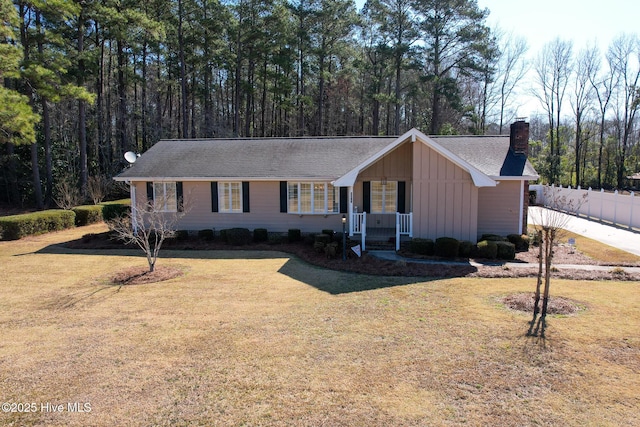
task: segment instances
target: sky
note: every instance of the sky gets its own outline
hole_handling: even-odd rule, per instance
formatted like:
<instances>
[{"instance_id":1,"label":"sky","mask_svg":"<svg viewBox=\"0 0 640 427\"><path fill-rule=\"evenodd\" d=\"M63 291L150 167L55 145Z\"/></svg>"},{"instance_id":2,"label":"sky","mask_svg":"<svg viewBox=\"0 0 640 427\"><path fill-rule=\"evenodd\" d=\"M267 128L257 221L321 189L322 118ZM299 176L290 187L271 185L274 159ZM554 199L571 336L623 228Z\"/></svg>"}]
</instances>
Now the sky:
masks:
<instances>
[{"instance_id":1,"label":"sky","mask_svg":"<svg viewBox=\"0 0 640 427\"><path fill-rule=\"evenodd\" d=\"M589 45L598 44L603 54L613 39L623 33L640 33L640 0L539 0L525 4L508 0L477 0L479 8L488 8L490 12L487 22L492 29L498 26L503 30L525 38L529 46L528 58L533 59L539 55L545 44L559 37L562 40L573 41L574 54ZM522 96L521 106L517 115L521 117L530 117L536 113L542 111L538 101L531 97Z\"/></svg>"}]
</instances>

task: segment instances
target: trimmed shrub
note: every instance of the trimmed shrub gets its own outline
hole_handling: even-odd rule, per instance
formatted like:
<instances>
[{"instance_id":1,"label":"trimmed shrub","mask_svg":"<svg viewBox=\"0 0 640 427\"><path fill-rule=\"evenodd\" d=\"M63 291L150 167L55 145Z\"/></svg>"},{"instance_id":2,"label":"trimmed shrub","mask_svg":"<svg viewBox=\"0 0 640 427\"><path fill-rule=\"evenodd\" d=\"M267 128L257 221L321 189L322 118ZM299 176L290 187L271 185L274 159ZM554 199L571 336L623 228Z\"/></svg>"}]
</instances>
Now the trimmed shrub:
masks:
<instances>
[{"instance_id":1,"label":"trimmed shrub","mask_svg":"<svg viewBox=\"0 0 640 427\"><path fill-rule=\"evenodd\" d=\"M322 233L315 236L315 242L320 242L326 244L330 243L331 241L331 236L327 234Z\"/></svg>"},{"instance_id":2,"label":"trimmed shrub","mask_svg":"<svg viewBox=\"0 0 640 427\"><path fill-rule=\"evenodd\" d=\"M458 255L461 257L465 258L469 258L472 254L475 246L472 242L468 241L460 241Z\"/></svg>"},{"instance_id":3,"label":"trimmed shrub","mask_svg":"<svg viewBox=\"0 0 640 427\"><path fill-rule=\"evenodd\" d=\"M0 217L0 229L2 232L2 240L16 240L29 235L41 234L53 231L61 230L74 227L75 223L75 212L68 210L48 210L44 211L24 214Z\"/></svg>"},{"instance_id":4,"label":"trimmed shrub","mask_svg":"<svg viewBox=\"0 0 640 427\"><path fill-rule=\"evenodd\" d=\"M290 243L297 242L301 240L301 230L299 229L289 229L288 232L288 240Z\"/></svg>"},{"instance_id":5,"label":"trimmed shrub","mask_svg":"<svg viewBox=\"0 0 640 427\"><path fill-rule=\"evenodd\" d=\"M326 243L319 241L317 241L313 244L314 250L317 253L323 253L326 245Z\"/></svg>"},{"instance_id":6,"label":"trimmed shrub","mask_svg":"<svg viewBox=\"0 0 640 427\"><path fill-rule=\"evenodd\" d=\"M209 241L215 240L214 239L215 234L213 229L201 229L203 230L199 230L197 235L200 240Z\"/></svg>"},{"instance_id":7,"label":"trimmed shrub","mask_svg":"<svg viewBox=\"0 0 640 427\"><path fill-rule=\"evenodd\" d=\"M434 243L432 239L413 238L409 243L409 251L416 254L423 255L434 255Z\"/></svg>"},{"instance_id":8,"label":"trimmed shrub","mask_svg":"<svg viewBox=\"0 0 640 427\"><path fill-rule=\"evenodd\" d=\"M440 237L435 240L434 250L434 254L437 256L449 258L454 258L458 256L460 242L457 239L449 237Z\"/></svg>"},{"instance_id":9,"label":"trimmed shrub","mask_svg":"<svg viewBox=\"0 0 640 427\"><path fill-rule=\"evenodd\" d=\"M90 224L97 223L102 221L102 211L103 207L98 205L85 205L72 208L72 210L75 214L75 226L84 226Z\"/></svg>"},{"instance_id":10,"label":"trimmed shrub","mask_svg":"<svg viewBox=\"0 0 640 427\"><path fill-rule=\"evenodd\" d=\"M480 239L480 241L485 241L483 240L492 241L506 241L508 240L504 237L496 234L483 234Z\"/></svg>"},{"instance_id":11,"label":"trimmed shrub","mask_svg":"<svg viewBox=\"0 0 640 427\"><path fill-rule=\"evenodd\" d=\"M511 234L507 236L509 242L515 245L515 251L528 251L529 247L529 236L525 235L515 234Z\"/></svg>"},{"instance_id":12,"label":"trimmed shrub","mask_svg":"<svg viewBox=\"0 0 640 427\"><path fill-rule=\"evenodd\" d=\"M332 242L324 246L324 251L327 257L327 258L331 259L336 258L337 254L340 253L339 246L337 242Z\"/></svg>"},{"instance_id":13,"label":"trimmed shrub","mask_svg":"<svg viewBox=\"0 0 640 427\"><path fill-rule=\"evenodd\" d=\"M264 228L256 228L258 229L254 229L253 236L254 243L255 242L264 242L268 241L269 237L268 236L268 230Z\"/></svg>"},{"instance_id":14,"label":"trimmed shrub","mask_svg":"<svg viewBox=\"0 0 640 427\"><path fill-rule=\"evenodd\" d=\"M189 231L187 230L176 230L174 236L173 236L175 240L180 241L188 240L189 236Z\"/></svg>"},{"instance_id":15,"label":"trimmed shrub","mask_svg":"<svg viewBox=\"0 0 640 427\"><path fill-rule=\"evenodd\" d=\"M481 240L477 245L477 256L480 258L495 259L497 255L497 251L498 247L496 241L485 240Z\"/></svg>"},{"instance_id":16,"label":"trimmed shrub","mask_svg":"<svg viewBox=\"0 0 640 427\"><path fill-rule=\"evenodd\" d=\"M269 233L268 240L268 244L272 245L276 245L283 244L287 242L287 236L283 235L282 233L272 232L273 233Z\"/></svg>"},{"instance_id":17,"label":"trimmed shrub","mask_svg":"<svg viewBox=\"0 0 640 427\"><path fill-rule=\"evenodd\" d=\"M246 245L252 242L252 235L249 229L243 228L234 228L230 229L227 229L225 234L226 242L231 245L238 246L242 245Z\"/></svg>"},{"instance_id":18,"label":"trimmed shrub","mask_svg":"<svg viewBox=\"0 0 640 427\"><path fill-rule=\"evenodd\" d=\"M515 244L508 242L496 242L497 248L497 253L496 255L498 259L511 260L515 259Z\"/></svg>"},{"instance_id":19,"label":"trimmed shrub","mask_svg":"<svg viewBox=\"0 0 640 427\"><path fill-rule=\"evenodd\" d=\"M335 234L334 230L327 229L324 229L320 232L323 234L325 234L329 236L330 240L331 241L336 233Z\"/></svg>"},{"instance_id":20,"label":"trimmed shrub","mask_svg":"<svg viewBox=\"0 0 640 427\"><path fill-rule=\"evenodd\" d=\"M104 221L107 222L114 219L127 215L130 211L130 205L124 204L114 203L105 204L101 205L102 207L102 216Z\"/></svg>"}]
</instances>

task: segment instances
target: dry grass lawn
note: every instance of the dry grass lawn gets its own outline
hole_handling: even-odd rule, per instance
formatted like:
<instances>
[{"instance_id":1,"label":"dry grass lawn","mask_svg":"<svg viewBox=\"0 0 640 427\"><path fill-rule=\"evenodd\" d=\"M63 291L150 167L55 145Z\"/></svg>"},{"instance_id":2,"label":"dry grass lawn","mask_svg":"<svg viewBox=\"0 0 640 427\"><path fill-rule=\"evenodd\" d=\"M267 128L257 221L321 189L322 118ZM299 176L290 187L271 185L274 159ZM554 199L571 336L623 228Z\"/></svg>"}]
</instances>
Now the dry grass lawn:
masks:
<instances>
[{"instance_id":1,"label":"dry grass lawn","mask_svg":"<svg viewBox=\"0 0 640 427\"><path fill-rule=\"evenodd\" d=\"M532 426L631 426L640 424L640 282L605 282L553 281L551 293L579 301L588 308L576 315L549 318L546 341L525 337L530 315L507 310L498 301L507 294L534 290L535 279L446 279L375 277L323 270L278 252L166 252L157 265L181 269L184 275L159 283L117 286L108 283L115 272L146 264L140 253L121 251L74 251L50 246L102 228L98 225L0 244L0 402L35 403L36 413L0 413L0 425L31 426L204 425L395 426L413 425ZM89 403L91 412L71 413L67 403ZM63 413L44 412L46 403L63 404Z\"/></svg>"}]
</instances>

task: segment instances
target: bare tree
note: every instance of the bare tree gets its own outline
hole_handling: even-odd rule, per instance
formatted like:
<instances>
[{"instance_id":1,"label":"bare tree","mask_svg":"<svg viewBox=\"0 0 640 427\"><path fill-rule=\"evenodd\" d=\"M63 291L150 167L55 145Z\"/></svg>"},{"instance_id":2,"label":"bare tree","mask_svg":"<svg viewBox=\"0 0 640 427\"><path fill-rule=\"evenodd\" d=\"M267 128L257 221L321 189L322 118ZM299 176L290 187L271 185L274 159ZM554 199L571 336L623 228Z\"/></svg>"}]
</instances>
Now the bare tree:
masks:
<instances>
[{"instance_id":1,"label":"bare tree","mask_svg":"<svg viewBox=\"0 0 640 427\"><path fill-rule=\"evenodd\" d=\"M88 178L87 187L86 187L88 196L89 196L95 205L99 204L105 199L113 185L113 181L105 176L92 176Z\"/></svg>"},{"instance_id":2,"label":"bare tree","mask_svg":"<svg viewBox=\"0 0 640 427\"><path fill-rule=\"evenodd\" d=\"M554 248L560 239L566 232L566 227L571 218L570 214L575 214L586 201L587 193L580 195L574 190L552 187L543 187L543 197L546 208L537 208L532 211L529 216L538 234L541 246L540 255L540 264L535 295L534 311L528 334L544 336L546 323L546 317L549 298L553 255ZM544 288L541 294L543 268L541 264L544 260ZM542 306L540 309L540 301L542 297Z\"/></svg>"},{"instance_id":3,"label":"bare tree","mask_svg":"<svg viewBox=\"0 0 640 427\"><path fill-rule=\"evenodd\" d=\"M636 132L634 128L636 115L640 106L640 95L639 91L640 79L640 40L636 35L631 36L623 34L611 44L608 54L612 71L620 77L614 97L615 124L617 128L616 179L618 188L622 188L625 175L625 163Z\"/></svg>"},{"instance_id":4,"label":"bare tree","mask_svg":"<svg viewBox=\"0 0 640 427\"><path fill-rule=\"evenodd\" d=\"M572 43L556 39L545 45L535 64L535 70L541 91L534 91L534 95L539 99L548 119L549 127L549 141L550 151L548 161L548 177L551 183L558 183L560 172L561 143L560 134L560 120L563 101L568 84L572 66Z\"/></svg>"},{"instance_id":5,"label":"bare tree","mask_svg":"<svg viewBox=\"0 0 640 427\"><path fill-rule=\"evenodd\" d=\"M605 143L605 139L606 119L612 96L614 87L618 84L616 75L610 67L608 71L600 73L599 66L590 77L594 92L597 99L599 116L598 125L599 135L598 139L599 145L598 152L597 175L597 183L598 187L602 187L602 176L603 154ZM591 50L591 55L594 59L600 57L600 52L596 45ZM607 61L611 65L611 56L607 54Z\"/></svg>"},{"instance_id":6,"label":"bare tree","mask_svg":"<svg viewBox=\"0 0 640 427\"><path fill-rule=\"evenodd\" d=\"M585 128L584 124L586 116L592 106L594 89L591 83L598 71L600 60L597 49L591 49L587 48L579 53L576 60L574 88L570 102L574 114L575 124L575 160L574 164L576 180L575 183L578 186L583 184L581 174L581 163L582 157L588 137L585 133Z\"/></svg>"},{"instance_id":7,"label":"bare tree","mask_svg":"<svg viewBox=\"0 0 640 427\"><path fill-rule=\"evenodd\" d=\"M55 186L56 197L54 199L57 206L62 209L69 210L77 206L81 203L82 199L80 191L75 183L75 179L69 174L58 181Z\"/></svg>"},{"instance_id":8,"label":"bare tree","mask_svg":"<svg viewBox=\"0 0 640 427\"><path fill-rule=\"evenodd\" d=\"M177 211L167 212L157 208L161 206L167 206L167 202L176 202L168 200L152 200L145 204L139 205L132 205L131 211L125 215L107 222L110 229L118 238L126 244L136 244L145 254L149 267L149 272L153 272L162 246L165 240L174 236L176 232L176 227L180 220L186 213L183 202L179 199Z\"/></svg>"},{"instance_id":9,"label":"bare tree","mask_svg":"<svg viewBox=\"0 0 640 427\"><path fill-rule=\"evenodd\" d=\"M495 30L500 51L497 61L495 76L488 92L488 110L498 116L499 135L503 133L504 124L514 117L507 117L508 111L512 105L513 98L516 93L516 88L523 79L528 71L530 66L529 62L524 57L528 49L528 45L526 39L519 36L515 36L511 33L504 33L499 30Z\"/></svg>"}]
</instances>

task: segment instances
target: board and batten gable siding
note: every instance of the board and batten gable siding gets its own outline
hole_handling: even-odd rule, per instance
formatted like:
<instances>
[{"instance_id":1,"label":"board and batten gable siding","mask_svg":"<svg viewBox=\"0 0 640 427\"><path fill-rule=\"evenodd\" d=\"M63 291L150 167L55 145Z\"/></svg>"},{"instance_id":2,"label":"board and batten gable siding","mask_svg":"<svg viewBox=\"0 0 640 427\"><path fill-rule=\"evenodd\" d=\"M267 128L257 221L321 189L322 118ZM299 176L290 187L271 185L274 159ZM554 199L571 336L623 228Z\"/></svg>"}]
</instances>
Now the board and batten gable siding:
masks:
<instances>
[{"instance_id":1,"label":"board and batten gable siding","mask_svg":"<svg viewBox=\"0 0 640 427\"><path fill-rule=\"evenodd\" d=\"M253 230L257 228L265 228L270 232L286 232L290 229L299 229L305 233L317 233L324 229L332 229L337 232L342 230L341 214L335 213L325 215L297 214L280 213L280 181L249 181L250 203L250 211L240 213L221 213L212 211L211 181L184 181L183 190L187 212L177 225L177 229L190 230L214 229L218 230L239 227ZM135 182L138 205L146 203L146 182Z\"/></svg>"},{"instance_id":2,"label":"board and batten gable siding","mask_svg":"<svg viewBox=\"0 0 640 427\"><path fill-rule=\"evenodd\" d=\"M412 155L412 144L407 142L401 145L391 152L365 169L359 174L354 186L353 195L353 200L354 208L359 212L364 212L363 182L379 181L385 178L389 181L405 182L405 192L404 196L405 204L405 212L411 212L411 197L412 165L411 157ZM381 217L376 220L380 223L370 222L370 226L389 227L395 227L395 217L392 215L377 215Z\"/></svg>"},{"instance_id":3,"label":"board and batten gable siding","mask_svg":"<svg viewBox=\"0 0 640 427\"><path fill-rule=\"evenodd\" d=\"M441 237L451 237L462 240L476 241L478 226L478 189L474 184L470 174L434 150L422 143L418 142L413 144L413 227L414 237L434 239Z\"/></svg>"},{"instance_id":4,"label":"board and batten gable siding","mask_svg":"<svg viewBox=\"0 0 640 427\"><path fill-rule=\"evenodd\" d=\"M518 233L520 224L521 181L502 181L495 187L484 187L479 189L478 210L478 238L483 234L495 234L503 236Z\"/></svg>"}]
</instances>

